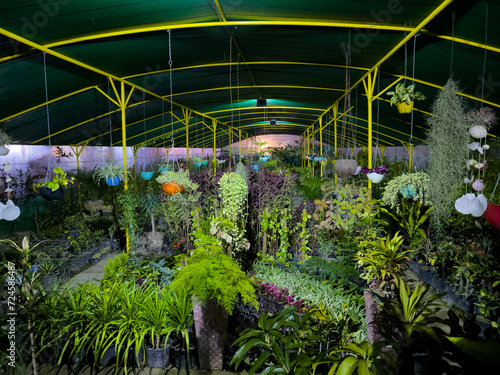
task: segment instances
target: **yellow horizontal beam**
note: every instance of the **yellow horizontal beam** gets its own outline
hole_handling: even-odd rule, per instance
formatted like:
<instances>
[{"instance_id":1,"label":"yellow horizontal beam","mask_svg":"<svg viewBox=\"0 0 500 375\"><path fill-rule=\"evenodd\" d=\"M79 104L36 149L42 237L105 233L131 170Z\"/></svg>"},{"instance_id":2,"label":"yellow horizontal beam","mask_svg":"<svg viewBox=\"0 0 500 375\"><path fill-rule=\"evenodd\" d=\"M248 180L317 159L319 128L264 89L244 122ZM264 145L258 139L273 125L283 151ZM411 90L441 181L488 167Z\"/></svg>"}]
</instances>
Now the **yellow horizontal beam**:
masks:
<instances>
[{"instance_id":1,"label":"yellow horizontal beam","mask_svg":"<svg viewBox=\"0 0 500 375\"><path fill-rule=\"evenodd\" d=\"M38 105L31 107L30 108L15 114L2 119L0 119L0 123L21 115L42 107L44 107L49 104L49 105L56 102L77 94L96 88L98 87L96 86L90 86L92 87L87 87L83 89L78 90L53 99Z\"/></svg>"}]
</instances>

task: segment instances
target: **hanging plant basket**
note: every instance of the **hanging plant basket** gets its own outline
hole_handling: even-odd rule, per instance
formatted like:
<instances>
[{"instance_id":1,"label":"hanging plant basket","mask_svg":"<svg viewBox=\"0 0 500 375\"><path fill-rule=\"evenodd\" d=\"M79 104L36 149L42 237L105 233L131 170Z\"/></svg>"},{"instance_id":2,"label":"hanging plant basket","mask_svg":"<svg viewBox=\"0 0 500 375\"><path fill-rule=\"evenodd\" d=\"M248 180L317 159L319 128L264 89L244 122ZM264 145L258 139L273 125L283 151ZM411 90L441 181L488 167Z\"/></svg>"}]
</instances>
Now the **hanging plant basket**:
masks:
<instances>
[{"instance_id":1,"label":"hanging plant basket","mask_svg":"<svg viewBox=\"0 0 500 375\"><path fill-rule=\"evenodd\" d=\"M347 178L355 174L357 169L357 161L354 159L339 159L341 160L336 160L334 165L334 169L337 175L341 178Z\"/></svg>"},{"instance_id":2,"label":"hanging plant basket","mask_svg":"<svg viewBox=\"0 0 500 375\"><path fill-rule=\"evenodd\" d=\"M201 167L202 163L203 162L194 162L194 164L193 162L194 166L198 168Z\"/></svg>"},{"instance_id":3,"label":"hanging plant basket","mask_svg":"<svg viewBox=\"0 0 500 375\"><path fill-rule=\"evenodd\" d=\"M108 186L115 186L119 185L120 181L120 178L117 176L113 177L107 177L105 178L105 182L106 182Z\"/></svg>"},{"instance_id":4,"label":"hanging plant basket","mask_svg":"<svg viewBox=\"0 0 500 375\"><path fill-rule=\"evenodd\" d=\"M38 189L40 192L40 194L45 200L50 201L60 200L63 196L64 194L62 187L54 191L47 187L41 187Z\"/></svg>"},{"instance_id":5,"label":"hanging plant basket","mask_svg":"<svg viewBox=\"0 0 500 375\"><path fill-rule=\"evenodd\" d=\"M271 156L269 155L265 155L260 157L260 161L264 162L268 162L271 158Z\"/></svg>"},{"instance_id":6,"label":"hanging plant basket","mask_svg":"<svg viewBox=\"0 0 500 375\"><path fill-rule=\"evenodd\" d=\"M162 183L162 189L165 193L166 194L172 196L170 195L176 194L183 191L184 190L184 186L180 185L179 187L176 182L172 182L170 183Z\"/></svg>"},{"instance_id":7,"label":"hanging plant basket","mask_svg":"<svg viewBox=\"0 0 500 375\"><path fill-rule=\"evenodd\" d=\"M413 109L414 103L412 100L409 104L406 102L398 102L396 103L398 111L402 114L411 113Z\"/></svg>"},{"instance_id":8,"label":"hanging plant basket","mask_svg":"<svg viewBox=\"0 0 500 375\"><path fill-rule=\"evenodd\" d=\"M202 163L205 167L208 163L208 161L207 160L203 160Z\"/></svg>"},{"instance_id":9,"label":"hanging plant basket","mask_svg":"<svg viewBox=\"0 0 500 375\"><path fill-rule=\"evenodd\" d=\"M141 176L144 180L148 180L152 178L154 174L154 172L150 171L143 171L142 173L141 171Z\"/></svg>"},{"instance_id":10,"label":"hanging plant basket","mask_svg":"<svg viewBox=\"0 0 500 375\"><path fill-rule=\"evenodd\" d=\"M374 173L368 173L367 176L370 181L375 184L377 184L381 182L384 179L385 175L386 174L381 174L373 172Z\"/></svg>"},{"instance_id":11,"label":"hanging plant basket","mask_svg":"<svg viewBox=\"0 0 500 375\"><path fill-rule=\"evenodd\" d=\"M10 151L10 149L3 145L0 145L0 156L4 156L8 154Z\"/></svg>"},{"instance_id":12,"label":"hanging plant basket","mask_svg":"<svg viewBox=\"0 0 500 375\"><path fill-rule=\"evenodd\" d=\"M500 205L495 204L491 203L488 203L487 206L485 213L484 211L484 216L485 218L488 222L492 226L498 230L500 230Z\"/></svg>"}]
</instances>

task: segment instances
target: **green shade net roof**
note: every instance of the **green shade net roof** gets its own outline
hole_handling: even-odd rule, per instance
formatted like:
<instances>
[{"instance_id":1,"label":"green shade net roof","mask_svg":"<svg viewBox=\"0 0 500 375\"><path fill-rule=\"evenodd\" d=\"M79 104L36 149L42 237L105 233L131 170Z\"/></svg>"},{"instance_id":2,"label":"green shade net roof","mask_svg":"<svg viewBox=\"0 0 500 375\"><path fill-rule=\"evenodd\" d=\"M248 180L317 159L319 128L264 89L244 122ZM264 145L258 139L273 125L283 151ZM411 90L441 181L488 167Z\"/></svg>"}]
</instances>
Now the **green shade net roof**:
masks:
<instances>
[{"instance_id":1,"label":"green shade net roof","mask_svg":"<svg viewBox=\"0 0 500 375\"><path fill-rule=\"evenodd\" d=\"M187 0L181 1L153 0L20 0L0 3L0 126L17 144L88 145L122 145L122 118L114 87L120 95L120 84L124 81L125 97L130 97L125 111L127 145L172 146L185 147L188 131L190 147L212 147L215 123L217 148L237 141L241 130L242 137L278 133L301 135L313 126L316 131L322 118L324 142L333 144L335 134L333 105L338 102L338 114L349 108L349 116L338 117L337 130L349 145L365 146L368 142L368 104L362 79L378 65L375 95L400 78L415 82L427 100L416 102L413 115L401 115L389 103L389 97L384 93L372 103L374 141L383 145L400 145L411 140L416 144L425 142L426 121L437 93L450 77L458 81L465 106L472 109L486 104L500 114L500 3L488 1L389 0L385 1L320 0L298 1ZM352 87L346 103L346 78ZM500 125L490 130L493 136L500 135ZM257 99L266 99L266 106L257 106Z\"/></svg>"}]
</instances>

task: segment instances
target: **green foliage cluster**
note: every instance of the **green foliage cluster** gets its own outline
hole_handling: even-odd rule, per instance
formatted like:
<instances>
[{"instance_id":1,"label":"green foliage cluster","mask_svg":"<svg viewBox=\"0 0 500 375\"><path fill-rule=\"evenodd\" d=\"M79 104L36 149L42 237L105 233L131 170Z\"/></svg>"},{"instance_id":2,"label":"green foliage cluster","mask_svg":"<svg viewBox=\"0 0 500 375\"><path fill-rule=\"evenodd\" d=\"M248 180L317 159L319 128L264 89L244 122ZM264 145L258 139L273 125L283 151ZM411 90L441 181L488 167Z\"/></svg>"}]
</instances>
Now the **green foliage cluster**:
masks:
<instances>
[{"instance_id":1,"label":"green foliage cluster","mask_svg":"<svg viewBox=\"0 0 500 375\"><path fill-rule=\"evenodd\" d=\"M392 96L390 100L391 106L399 102L405 102L409 105L411 101L418 100L424 100L427 98L420 92L415 92L415 85L410 85L405 87L405 83L400 83L396 85L395 90L387 92L387 96L388 95Z\"/></svg>"},{"instance_id":2,"label":"green foliage cluster","mask_svg":"<svg viewBox=\"0 0 500 375\"><path fill-rule=\"evenodd\" d=\"M175 182L179 186L183 186L186 191L195 191L200 186L196 183L192 182L189 176L189 171L187 170L180 169L177 171L170 171L166 170L161 173L156 179L157 182L161 184L164 183L170 183Z\"/></svg>"},{"instance_id":3,"label":"green foliage cluster","mask_svg":"<svg viewBox=\"0 0 500 375\"><path fill-rule=\"evenodd\" d=\"M122 182L125 178L125 176L131 173L126 169L124 165L121 165L113 161L110 162L96 168L93 173L94 178L99 184L101 179L108 178L119 177Z\"/></svg>"},{"instance_id":4,"label":"green foliage cluster","mask_svg":"<svg viewBox=\"0 0 500 375\"><path fill-rule=\"evenodd\" d=\"M198 229L197 238L195 244L196 248L191 257L187 259L187 265L176 273L175 277L171 285L172 289L182 294L194 295L201 301L216 299L219 304L224 307L228 314L232 313L237 296L241 295L244 302L252 304L256 309L258 306L255 296L255 288L253 283L249 277L241 270L237 262L229 256L223 253L222 249L216 239L207 236Z\"/></svg>"},{"instance_id":5,"label":"green foliage cluster","mask_svg":"<svg viewBox=\"0 0 500 375\"><path fill-rule=\"evenodd\" d=\"M358 255L355 259L360 267L366 271L360 276L369 283L370 288L379 292L384 293L393 289L395 280L402 275L402 271L401 267L412 260L407 256L414 250L400 250L404 237L400 236L398 231L392 239L389 235L385 238L380 238L375 241L368 241L367 248L369 249L366 253Z\"/></svg>"},{"instance_id":6,"label":"green foliage cluster","mask_svg":"<svg viewBox=\"0 0 500 375\"><path fill-rule=\"evenodd\" d=\"M74 177L68 178L67 174L63 171L61 167L56 167L53 171L54 176L53 176L52 180L42 181L36 185L33 185L33 189L36 190L42 187L46 187L54 191L58 190L61 187L66 187L74 181Z\"/></svg>"},{"instance_id":7,"label":"green foliage cluster","mask_svg":"<svg viewBox=\"0 0 500 375\"><path fill-rule=\"evenodd\" d=\"M332 329L336 328L343 332L346 336L344 339L350 338L356 342L360 342L366 339L366 323L364 313L364 305L363 301L355 297L355 294L347 291L341 286L337 286L314 279L313 277L303 273L289 273L272 266L271 266L259 262L254 265L255 277L263 283L269 283L274 285L279 288L287 289L291 295L298 299L308 302L314 307L323 309L327 315L326 319L333 325Z\"/></svg>"},{"instance_id":8,"label":"green foliage cluster","mask_svg":"<svg viewBox=\"0 0 500 375\"><path fill-rule=\"evenodd\" d=\"M433 203L430 196L430 176L424 171L419 171L414 173L407 173L390 180L385 187L381 202L392 209L398 210L401 203L402 199L407 199L417 201L421 204L431 206ZM411 188L412 195L408 196L405 189Z\"/></svg>"},{"instance_id":9,"label":"green foliage cluster","mask_svg":"<svg viewBox=\"0 0 500 375\"><path fill-rule=\"evenodd\" d=\"M433 116L428 118L429 131L427 137L429 148L429 156L428 173L430 178L429 185L429 196L434 208L430 217L432 233L437 238L442 238L445 234L448 224L448 219L454 208L454 202L459 195L462 187L464 175L464 168L468 154L468 148L469 136L464 119L464 110L462 100L454 93L459 91L457 83L450 79L440 92L432 108Z\"/></svg>"},{"instance_id":10,"label":"green foliage cluster","mask_svg":"<svg viewBox=\"0 0 500 375\"><path fill-rule=\"evenodd\" d=\"M244 178L238 174L232 172L223 174L219 182L220 213L223 217L229 218L235 221L242 219L242 213L246 211L245 207L248 196L248 187Z\"/></svg>"}]
</instances>

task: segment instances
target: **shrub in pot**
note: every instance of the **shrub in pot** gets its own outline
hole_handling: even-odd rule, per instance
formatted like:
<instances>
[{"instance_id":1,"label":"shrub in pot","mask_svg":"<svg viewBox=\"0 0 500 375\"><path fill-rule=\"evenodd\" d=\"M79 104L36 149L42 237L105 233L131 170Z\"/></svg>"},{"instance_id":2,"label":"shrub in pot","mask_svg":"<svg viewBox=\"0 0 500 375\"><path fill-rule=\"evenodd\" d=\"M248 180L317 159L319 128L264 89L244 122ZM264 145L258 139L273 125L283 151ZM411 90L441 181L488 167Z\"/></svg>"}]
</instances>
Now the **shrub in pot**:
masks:
<instances>
[{"instance_id":1,"label":"shrub in pot","mask_svg":"<svg viewBox=\"0 0 500 375\"><path fill-rule=\"evenodd\" d=\"M62 188L67 186L69 183L73 183L75 177L68 178L66 173L62 169L61 167L57 167L53 170L54 176L51 180L42 181L36 185L33 185L33 189L36 193L38 190L43 198L49 201L58 200L62 198L64 192Z\"/></svg>"},{"instance_id":2,"label":"shrub in pot","mask_svg":"<svg viewBox=\"0 0 500 375\"><path fill-rule=\"evenodd\" d=\"M168 342L170 334L174 329L170 324L168 305L170 298L169 289L163 288L160 293L156 285L152 283L152 287L147 291L139 319L139 324L141 325L143 335L150 338L146 343L146 348L148 364L149 368L164 368L168 364L170 356L170 346ZM162 339L164 343L162 348Z\"/></svg>"},{"instance_id":3,"label":"shrub in pot","mask_svg":"<svg viewBox=\"0 0 500 375\"><path fill-rule=\"evenodd\" d=\"M119 182L124 180L129 173L123 165L120 165L115 162L110 162L98 167L97 167L93 173L93 179L99 183L103 178L109 186L118 186Z\"/></svg>"},{"instance_id":4,"label":"shrub in pot","mask_svg":"<svg viewBox=\"0 0 500 375\"><path fill-rule=\"evenodd\" d=\"M178 272L171 286L175 290L191 295L195 304L194 310L195 327L199 360L201 369L222 369L224 340L227 323L227 315L232 313L237 296L240 295L245 303L251 303L256 309L258 305L255 295L255 290L253 282L240 268L236 261L228 255L224 254L219 243L215 238L205 235L199 227L196 232L195 249L192 256L187 259L187 265Z\"/></svg>"},{"instance_id":5,"label":"shrub in pot","mask_svg":"<svg viewBox=\"0 0 500 375\"><path fill-rule=\"evenodd\" d=\"M168 195L178 194L176 193L183 192L185 188L187 191L196 190L199 185L193 182L189 179L189 171L181 169L177 171L178 172L165 170L156 178L156 181L161 184L164 192Z\"/></svg>"}]
</instances>

